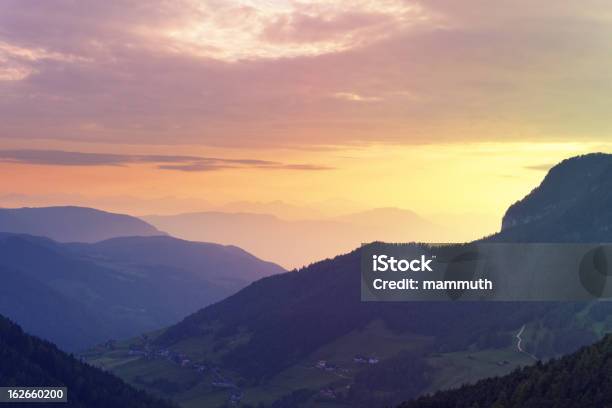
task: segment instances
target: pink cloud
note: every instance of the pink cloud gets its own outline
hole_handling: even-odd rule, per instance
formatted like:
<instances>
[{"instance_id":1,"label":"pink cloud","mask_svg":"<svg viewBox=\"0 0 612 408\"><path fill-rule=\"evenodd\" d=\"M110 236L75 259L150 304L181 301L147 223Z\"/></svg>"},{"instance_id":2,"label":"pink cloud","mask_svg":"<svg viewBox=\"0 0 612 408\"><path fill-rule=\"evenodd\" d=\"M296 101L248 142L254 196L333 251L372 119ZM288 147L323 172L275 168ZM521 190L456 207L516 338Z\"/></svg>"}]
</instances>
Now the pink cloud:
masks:
<instances>
[{"instance_id":1,"label":"pink cloud","mask_svg":"<svg viewBox=\"0 0 612 408\"><path fill-rule=\"evenodd\" d=\"M403 0L357 1L351 4L327 1L242 3L226 1L136 2L117 0L101 2L36 2L4 1L0 18L0 44L6 45L0 56L0 94L0 137L24 140L45 138L112 143L194 144L232 146L313 146L379 142L410 143L498 138L500 134L584 135L589 138L609 134L612 128L605 109L610 100L609 40L612 31L604 4L598 0L573 5L550 2L510 2L427 0L414 10L414 4ZM260 4L274 5L269 8L256 8Z\"/></svg>"},{"instance_id":2,"label":"pink cloud","mask_svg":"<svg viewBox=\"0 0 612 408\"><path fill-rule=\"evenodd\" d=\"M302 43L307 42L312 43L328 41L341 41L347 37L352 37L356 41L366 42L366 38L357 38L366 33L374 30L382 34L388 34L395 21L392 16L381 14L361 14L349 13L331 17L323 16L312 16L299 13L289 15L284 15L279 17L265 28L262 34L265 40L273 42Z\"/></svg>"}]
</instances>

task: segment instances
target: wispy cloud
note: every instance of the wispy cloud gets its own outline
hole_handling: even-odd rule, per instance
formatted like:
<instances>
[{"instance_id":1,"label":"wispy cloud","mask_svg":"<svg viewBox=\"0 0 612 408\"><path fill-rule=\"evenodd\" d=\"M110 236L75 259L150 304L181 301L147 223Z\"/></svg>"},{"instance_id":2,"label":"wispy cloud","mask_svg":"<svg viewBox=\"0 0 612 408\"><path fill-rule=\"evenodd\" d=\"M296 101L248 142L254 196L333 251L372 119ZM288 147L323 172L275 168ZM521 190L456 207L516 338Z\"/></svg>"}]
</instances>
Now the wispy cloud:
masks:
<instances>
[{"instance_id":1,"label":"wispy cloud","mask_svg":"<svg viewBox=\"0 0 612 408\"><path fill-rule=\"evenodd\" d=\"M429 21L432 17L425 8L416 3L402 0L355 0L349 3L343 1L327 0L260 2L241 0L231 0L223 2L197 1L186 0L184 5L191 10L186 17L176 25L164 30L144 30L150 35L161 36L162 43L170 41L169 45L180 51L227 61L313 56L345 51L373 43L400 31L409 29Z\"/></svg>"},{"instance_id":2,"label":"wispy cloud","mask_svg":"<svg viewBox=\"0 0 612 408\"><path fill-rule=\"evenodd\" d=\"M87 61L87 59L82 57L58 52L48 51L44 48L36 47L29 48L17 46L0 40L0 81L18 81L24 79L36 71L33 65L40 61L52 61L70 63Z\"/></svg>"},{"instance_id":3,"label":"wispy cloud","mask_svg":"<svg viewBox=\"0 0 612 408\"><path fill-rule=\"evenodd\" d=\"M357 93L349 92L337 92L333 94L334 98L352 102L377 102L382 100L382 98L377 96L369 96L361 95Z\"/></svg>"},{"instance_id":4,"label":"wispy cloud","mask_svg":"<svg viewBox=\"0 0 612 408\"><path fill-rule=\"evenodd\" d=\"M541 164L525 166L526 169L540 171L547 171L551 169L555 164L556 163L543 163Z\"/></svg>"},{"instance_id":5,"label":"wispy cloud","mask_svg":"<svg viewBox=\"0 0 612 408\"><path fill-rule=\"evenodd\" d=\"M94 153L54 150L13 149L15 150L0 150L0 162L26 164L60 166L124 166L132 164L155 164L158 169L191 172L215 171L234 168L271 169L304 170L331 170L331 167L309 164L284 163L280 162L254 159L231 159L184 155L151 155L129 154Z\"/></svg>"}]
</instances>

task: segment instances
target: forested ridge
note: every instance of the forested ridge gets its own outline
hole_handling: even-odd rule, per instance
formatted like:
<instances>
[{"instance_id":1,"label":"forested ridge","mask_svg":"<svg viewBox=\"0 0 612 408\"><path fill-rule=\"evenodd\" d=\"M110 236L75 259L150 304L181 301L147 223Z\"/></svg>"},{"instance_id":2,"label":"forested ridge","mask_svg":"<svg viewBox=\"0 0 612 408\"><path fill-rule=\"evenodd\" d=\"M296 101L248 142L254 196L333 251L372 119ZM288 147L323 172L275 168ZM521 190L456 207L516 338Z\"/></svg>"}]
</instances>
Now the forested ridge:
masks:
<instances>
[{"instance_id":1,"label":"forested ridge","mask_svg":"<svg viewBox=\"0 0 612 408\"><path fill-rule=\"evenodd\" d=\"M608 335L600 341L591 346L584 347L572 354L545 363L539 362L532 366L521 368L505 376L482 380L472 385L466 385L454 390L439 392L433 395L425 396L413 401L403 403L399 408L443 408L447 407L460 408L541 408L612 407L612 335Z\"/></svg>"},{"instance_id":2,"label":"forested ridge","mask_svg":"<svg viewBox=\"0 0 612 408\"><path fill-rule=\"evenodd\" d=\"M128 385L118 378L88 365L61 351L51 343L26 334L21 328L4 317L0 316L0 386L16 387L63 386L68 388L68 407L101 408L119 407L126 408L173 408L172 404L151 396ZM40 403L20 403L19 407L41 407Z\"/></svg>"}]
</instances>

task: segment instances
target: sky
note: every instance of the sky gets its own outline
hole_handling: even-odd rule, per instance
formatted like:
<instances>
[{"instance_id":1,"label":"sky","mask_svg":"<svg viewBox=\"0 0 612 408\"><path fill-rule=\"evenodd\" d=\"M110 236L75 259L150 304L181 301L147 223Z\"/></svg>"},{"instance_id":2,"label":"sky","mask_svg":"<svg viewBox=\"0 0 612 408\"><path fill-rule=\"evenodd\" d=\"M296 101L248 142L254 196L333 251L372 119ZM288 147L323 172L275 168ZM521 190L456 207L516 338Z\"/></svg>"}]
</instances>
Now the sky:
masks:
<instances>
[{"instance_id":1,"label":"sky","mask_svg":"<svg viewBox=\"0 0 612 408\"><path fill-rule=\"evenodd\" d=\"M573 1L407 0L251 0L51 1L4 0L0 6L0 206L82 204L137 214L190 211L234 201L266 202L280 200L297 205L338 212L377 207L401 207L438 220L475 214L474 228L495 228L506 207L536 187L552 164L577 154L612 150L610 111L612 104L612 13L608 2L599 0Z\"/></svg>"}]
</instances>

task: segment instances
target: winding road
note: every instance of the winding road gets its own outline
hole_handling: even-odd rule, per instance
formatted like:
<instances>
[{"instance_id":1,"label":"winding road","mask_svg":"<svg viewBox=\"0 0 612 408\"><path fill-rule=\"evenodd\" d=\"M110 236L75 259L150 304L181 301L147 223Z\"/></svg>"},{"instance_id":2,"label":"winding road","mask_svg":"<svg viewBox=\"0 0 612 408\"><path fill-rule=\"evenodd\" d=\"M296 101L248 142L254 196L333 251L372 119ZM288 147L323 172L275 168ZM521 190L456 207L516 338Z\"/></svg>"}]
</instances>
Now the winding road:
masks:
<instances>
[{"instance_id":1,"label":"winding road","mask_svg":"<svg viewBox=\"0 0 612 408\"><path fill-rule=\"evenodd\" d=\"M517 343L517 349L518 351L527 355L533 359L537 361L539 359L532 354L528 352L522 348L522 342L523 340L521 336L522 335L524 331L526 326L524 324L516 335Z\"/></svg>"}]
</instances>

